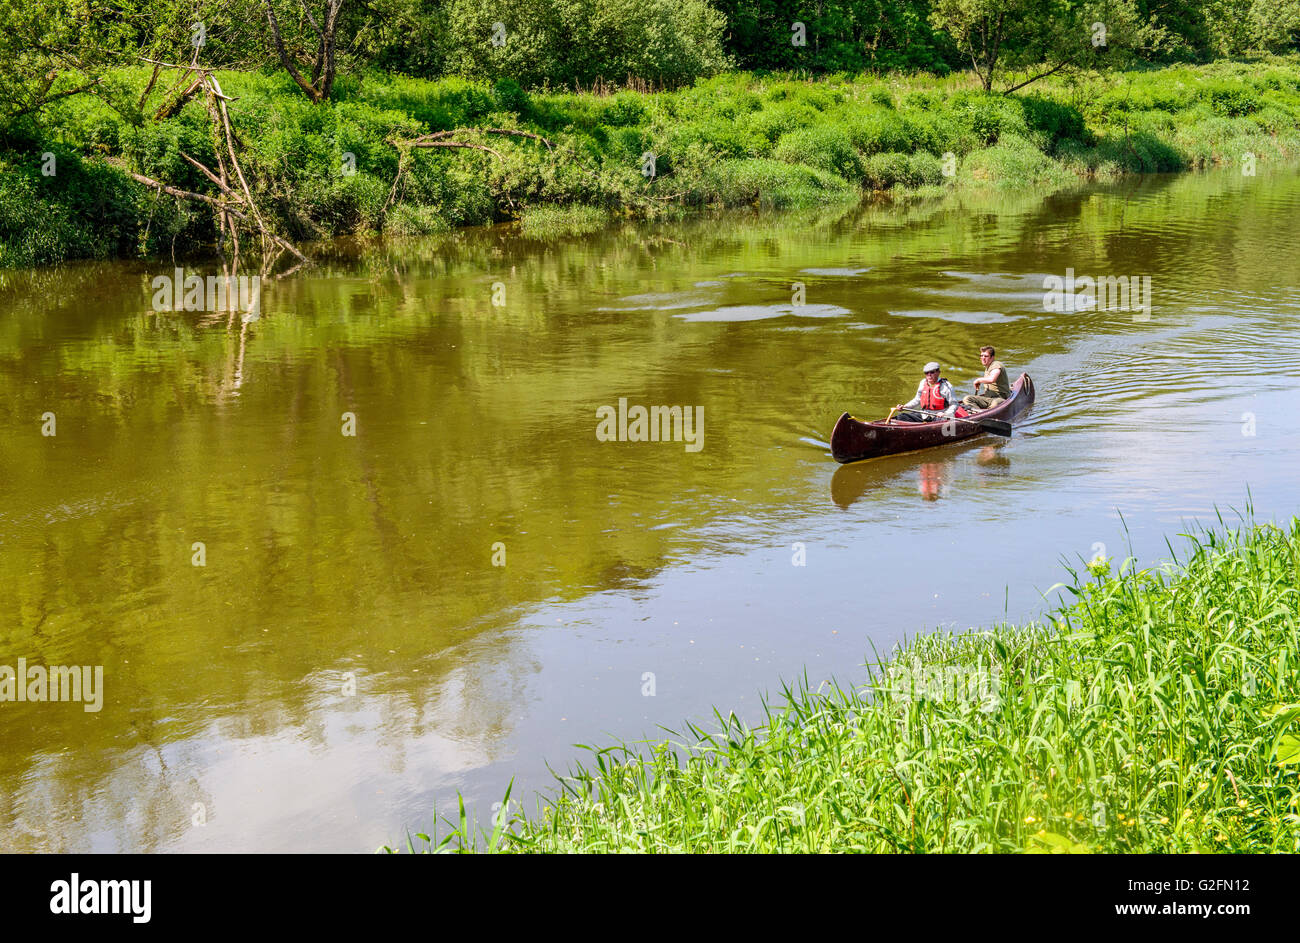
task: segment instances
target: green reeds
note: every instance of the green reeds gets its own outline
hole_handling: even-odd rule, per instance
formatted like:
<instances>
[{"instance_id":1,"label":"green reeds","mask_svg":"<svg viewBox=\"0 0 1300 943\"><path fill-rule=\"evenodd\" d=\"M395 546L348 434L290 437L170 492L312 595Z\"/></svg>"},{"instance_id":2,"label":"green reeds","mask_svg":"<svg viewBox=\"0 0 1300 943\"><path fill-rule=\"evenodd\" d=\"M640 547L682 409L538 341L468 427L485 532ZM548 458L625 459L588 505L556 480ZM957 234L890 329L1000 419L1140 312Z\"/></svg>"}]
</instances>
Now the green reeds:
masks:
<instances>
[{"instance_id":1,"label":"green reeds","mask_svg":"<svg viewBox=\"0 0 1300 943\"><path fill-rule=\"evenodd\" d=\"M424 841L424 850L703 852L1294 852L1300 850L1300 628L1300 519L1283 528L1252 523L1248 516L1240 527L1190 533L1181 559L1157 569L1138 569L1130 557L1113 573L1109 562L1090 563L1062 587L1073 599L1043 624L921 636L867 666L866 683L786 686L757 728L718 713L716 732L689 724L673 741L590 749L591 759L561 779L560 791L532 816L514 815L489 836L474 834L463 815L442 839Z\"/></svg>"}]
</instances>

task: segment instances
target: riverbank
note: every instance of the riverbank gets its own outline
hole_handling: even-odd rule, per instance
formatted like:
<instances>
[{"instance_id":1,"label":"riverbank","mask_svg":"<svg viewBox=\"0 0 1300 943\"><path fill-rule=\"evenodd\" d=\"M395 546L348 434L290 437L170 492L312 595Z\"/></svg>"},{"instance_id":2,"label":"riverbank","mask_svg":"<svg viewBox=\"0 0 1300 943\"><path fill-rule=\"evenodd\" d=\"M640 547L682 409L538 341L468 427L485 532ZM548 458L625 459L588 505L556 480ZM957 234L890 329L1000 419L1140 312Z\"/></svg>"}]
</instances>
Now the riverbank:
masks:
<instances>
[{"instance_id":1,"label":"riverbank","mask_svg":"<svg viewBox=\"0 0 1300 943\"><path fill-rule=\"evenodd\" d=\"M749 73L724 74L679 91L604 95L527 93L510 81L422 80L377 74L339 79L332 101L314 106L282 74L220 73L254 194L276 230L299 243L353 233L426 234L514 219L541 239L590 230L612 214L657 219L703 206L789 207L858 199L863 191L934 193L953 187L1061 187L1073 181L1232 164L1251 174L1256 166L1300 155L1300 59L1293 56L1044 80L1014 95L985 94L970 74L800 80ZM101 99L82 95L51 103L40 122L8 126L0 137L0 267L39 266L76 258L169 257L209 251L215 236L213 215L203 203L163 195L128 178L124 167L188 192L208 192L211 184L181 154L215 165L207 113L197 100L165 120L130 120ZM141 95L151 76L147 69L124 69L114 74L115 95L126 101ZM412 147L420 135L455 129L458 146ZM482 129L522 130L532 137L482 133Z\"/></svg>"},{"instance_id":2,"label":"riverbank","mask_svg":"<svg viewBox=\"0 0 1300 943\"><path fill-rule=\"evenodd\" d=\"M1300 640L1300 519L1284 528L1248 522L1237 530L1204 531L1190 537L1180 560L1159 569L1137 569L1133 562L1092 564L1064 586L1075 601L1052 615L1050 623L916 637L889 660L870 667L866 686L806 683L783 690L784 705L766 707L767 721L754 729L718 714L723 734L688 726L681 736L638 749L624 745L601 751L564 781L565 792L534 815L515 815L493 835L473 835L463 816L447 834L413 838L411 850L470 848L510 851L646 852L823 851L910 852L1294 852L1300 849L1300 667L1295 656Z\"/></svg>"}]
</instances>

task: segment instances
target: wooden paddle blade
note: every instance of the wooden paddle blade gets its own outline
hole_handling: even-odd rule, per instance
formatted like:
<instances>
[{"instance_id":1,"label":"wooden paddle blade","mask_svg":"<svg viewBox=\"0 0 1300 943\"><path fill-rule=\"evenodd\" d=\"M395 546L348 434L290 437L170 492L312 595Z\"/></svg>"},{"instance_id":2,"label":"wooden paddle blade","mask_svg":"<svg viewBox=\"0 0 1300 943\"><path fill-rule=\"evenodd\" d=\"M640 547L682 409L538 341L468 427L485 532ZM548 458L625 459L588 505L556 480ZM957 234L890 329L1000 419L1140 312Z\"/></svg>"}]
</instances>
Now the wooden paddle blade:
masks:
<instances>
[{"instance_id":1,"label":"wooden paddle blade","mask_svg":"<svg viewBox=\"0 0 1300 943\"><path fill-rule=\"evenodd\" d=\"M1009 422L997 420L990 419L986 420L976 420L977 424L986 431L1000 436L1009 437L1012 435L1012 427Z\"/></svg>"}]
</instances>

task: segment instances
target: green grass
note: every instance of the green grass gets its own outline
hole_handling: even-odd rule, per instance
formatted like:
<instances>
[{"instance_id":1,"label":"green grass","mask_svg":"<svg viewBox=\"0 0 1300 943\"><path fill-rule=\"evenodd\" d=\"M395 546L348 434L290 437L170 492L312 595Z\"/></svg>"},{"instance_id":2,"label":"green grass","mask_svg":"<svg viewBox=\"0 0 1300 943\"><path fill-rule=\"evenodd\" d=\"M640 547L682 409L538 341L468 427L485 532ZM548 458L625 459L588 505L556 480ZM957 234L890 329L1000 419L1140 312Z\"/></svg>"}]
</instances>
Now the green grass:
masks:
<instances>
[{"instance_id":1,"label":"green grass","mask_svg":"<svg viewBox=\"0 0 1300 943\"><path fill-rule=\"evenodd\" d=\"M1134 560L1090 564L1063 587L1073 598L1044 624L914 638L886 661L869 664L867 685L788 686L757 728L718 714L717 733L690 725L674 741L593 750L592 760L563 779L559 793L532 815L515 814L488 835L474 832L464 814L439 835L412 837L408 850L711 852L1300 852L1300 519L1285 527L1255 524L1248 518L1242 526L1189 534L1182 559L1157 569L1138 569Z\"/></svg>"},{"instance_id":2,"label":"green grass","mask_svg":"<svg viewBox=\"0 0 1300 943\"><path fill-rule=\"evenodd\" d=\"M609 212L603 208L580 205L566 206L548 206L544 205L525 209L520 221L521 232L529 238L545 240L588 234L605 228L609 222Z\"/></svg>"},{"instance_id":3,"label":"green grass","mask_svg":"<svg viewBox=\"0 0 1300 943\"><path fill-rule=\"evenodd\" d=\"M274 224L288 237L304 241L363 231L415 235L536 215L540 207L591 207L617 214L659 219L696 207L809 205L854 199L863 191L924 192L951 189L1058 187L1083 179L1239 164L1249 156L1263 166L1300 156L1300 56L1048 79L1012 96L984 94L969 74L806 79L746 73L725 73L676 91L643 94L527 93L511 82L491 84L454 77L431 81L375 73L341 78L333 101L314 106L280 73L222 73L234 122L248 145L245 166ZM209 184L179 153L213 161L205 109L193 101L171 120L131 122L96 98L81 96L58 101L34 124L0 129L0 265L41 265L79 257L200 251L214 237L212 215L202 207L159 198L99 161L102 155L119 157L138 171L186 189L205 190ZM497 150L414 150L396 192L392 189L399 156L391 140L472 125L524 129L548 137L554 150L527 139L466 137ZM144 87L149 71L129 68L113 76L127 100ZM58 176L40 174L41 153L59 154ZM646 155L654 155L654 173L646 173Z\"/></svg>"}]
</instances>

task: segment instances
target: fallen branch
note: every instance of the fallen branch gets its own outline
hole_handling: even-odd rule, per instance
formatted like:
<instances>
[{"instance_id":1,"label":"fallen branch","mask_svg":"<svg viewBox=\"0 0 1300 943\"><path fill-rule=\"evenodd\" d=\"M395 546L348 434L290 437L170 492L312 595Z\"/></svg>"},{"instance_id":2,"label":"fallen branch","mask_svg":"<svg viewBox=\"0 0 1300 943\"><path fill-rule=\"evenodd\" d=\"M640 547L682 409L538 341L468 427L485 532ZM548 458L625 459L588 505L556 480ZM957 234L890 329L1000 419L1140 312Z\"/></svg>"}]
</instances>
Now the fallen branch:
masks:
<instances>
[{"instance_id":1,"label":"fallen branch","mask_svg":"<svg viewBox=\"0 0 1300 943\"><path fill-rule=\"evenodd\" d=\"M178 151L179 155L185 160L200 171L224 193L229 196L236 197L238 202L243 202L234 191L229 188L223 179L219 177L203 164L182 151Z\"/></svg>"},{"instance_id":2,"label":"fallen branch","mask_svg":"<svg viewBox=\"0 0 1300 943\"><path fill-rule=\"evenodd\" d=\"M166 100L159 106L154 115L154 119L160 121L165 120L175 115L205 84L206 75L200 75L192 81L190 85L174 99Z\"/></svg>"},{"instance_id":3,"label":"fallen branch","mask_svg":"<svg viewBox=\"0 0 1300 943\"><path fill-rule=\"evenodd\" d=\"M163 193L184 199L201 201L225 210L231 211L228 203L205 194L184 190L138 173L129 169L121 159L109 157L105 159L107 163L119 169L136 181L156 189Z\"/></svg>"},{"instance_id":4,"label":"fallen branch","mask_svg":"<svg viewBox=\"0 0 1300 943\"><path fill-rule=\"evenodd\" d=\"M188 101L201 90L212 128L217 171L186 153L178 153L218 189L219 197L180 188L135 172L119 159L113 158L108 161L138 182L174 197L206 203L214 208L219 237L218 250L224 258L223 240L229 234L237 259L240 247L237 223L256 229L261 238L264 256L271 257L267 267L273 266L283 252L288 252L303 264L311 261L290 242L273 232L261 212L240 163L236 147L242 146L231 123L226 103L235 100L223 92L213 70L198 65L196 61L184 65L140 57L144 61L154 65L154 72L141 100L142 105L154 86L161 69L175 69L180 75L155 114L156 119L161 120L174 114ZM238 183L238 190L230 183L231 170Z\"/></svg>"}]
</instances>

